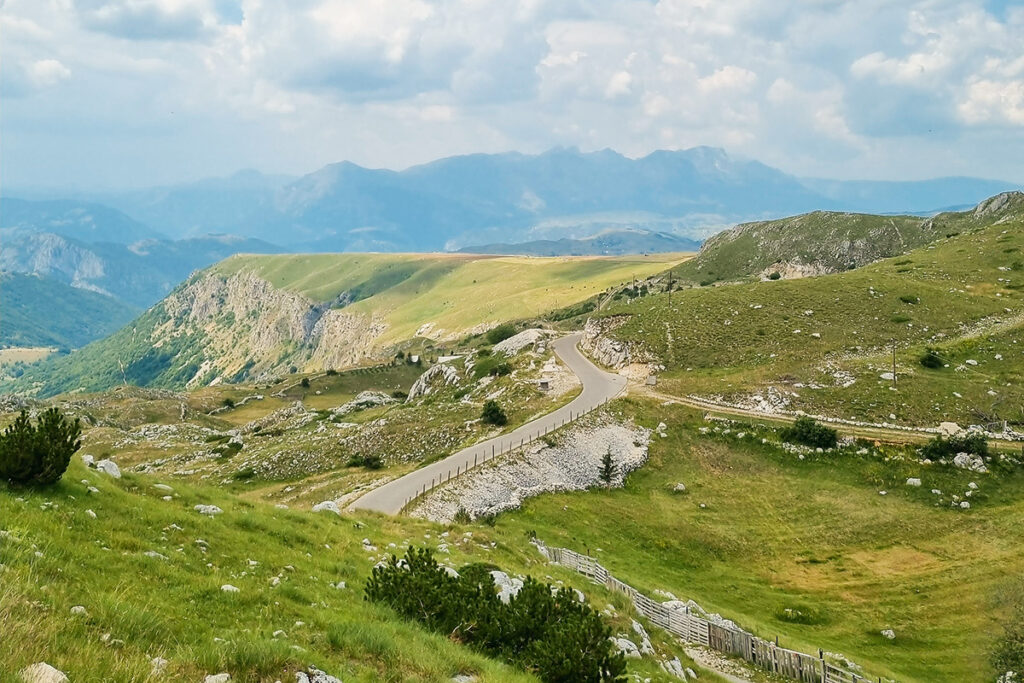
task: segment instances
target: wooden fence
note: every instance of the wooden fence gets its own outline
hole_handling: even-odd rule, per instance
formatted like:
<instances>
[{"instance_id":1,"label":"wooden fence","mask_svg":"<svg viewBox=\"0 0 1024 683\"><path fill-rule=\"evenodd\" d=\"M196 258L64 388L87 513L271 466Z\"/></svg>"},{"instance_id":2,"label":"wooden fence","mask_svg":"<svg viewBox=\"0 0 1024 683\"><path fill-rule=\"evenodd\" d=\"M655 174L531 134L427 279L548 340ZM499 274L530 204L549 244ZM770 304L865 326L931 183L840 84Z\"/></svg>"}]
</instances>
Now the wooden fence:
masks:
<instances>
[{"instance_id":1,"label":"wooden fence","mask_svg":"<svg viewBox=\"0 0 1024 683\"><path fill-rule=\"evenodd\" d=\"M764 640L743 630L714 623L691 612L689 608L672 609L650 598L613 576L594 559L565 548L551 548L538 543L539 550L550 562L570 568L613 591L627 595L637 610L654 624L666 630L687 642L699 644L727 654L739 657L763 669L805 683L881 683L883 678L872 679L839 667L826 661L822 650L815 656L781 647L776 642Z\"/></svg>"}]
</instances>

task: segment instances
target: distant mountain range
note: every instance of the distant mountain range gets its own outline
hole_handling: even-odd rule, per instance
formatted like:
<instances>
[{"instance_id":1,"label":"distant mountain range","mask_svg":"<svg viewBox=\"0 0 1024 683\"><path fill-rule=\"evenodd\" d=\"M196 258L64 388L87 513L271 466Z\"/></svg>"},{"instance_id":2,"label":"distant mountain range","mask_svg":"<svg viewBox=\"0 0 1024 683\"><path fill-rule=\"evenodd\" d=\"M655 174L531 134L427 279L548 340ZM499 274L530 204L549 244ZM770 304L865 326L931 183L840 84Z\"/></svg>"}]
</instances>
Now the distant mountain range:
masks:
<instances>
[{"instance_id":1,"label":"distant mountain range","mask_svg":"<svg viewBox=\"0 0 1024 683\"><path fill-rule=\"evenodd\" d=\"M700 147L679 151L658 151L634 160L610 150L586 153L561 147L535 156L515 153L456 156L400 171L369 169L344 161L299 178L243 171L229 177L167 187L96 193L25 192L32 198L0 198L0 271L34 275L62 285L106 295L129 307L144 308L158 301L190 273L236 253L393 251L461 251L537 255L573 255L694 250L702 239L739 222L766 220L818 210L927 214L949 207L964 206L1015 187L1012 183L972 178L951 178L912 182L847 181L800 179L759 162L731 157L719 148ZM37 315L45 317L45 305L38 306Z\"/></svg>"},{"instance_id":2,"label":"distant mountain range","mask_svg":"<svg viewBox=\"0 0 1024 683\"><path fill-rule=\"evenodd\" d=\"M587 238L608 230L641 229L698 240L739 222L771 219L817 210L856 211L876 213L927 213L954 206L973 205L988 196L1019 187L1007 182L969 178L954 178L908 182L844 181L798 178L759 162L732 157L719 148L700 147L678 151L658 151L634 160L610 150L587 152L559 147L538 155L514 153L455 156L400 171L365 168L349 162L335 163L298 179L246 171L228 177L171 187L81 195L77 198L102 203L171 238L224 232L264 240L294 251L430 251L455 250L472 245Z\"/></svg>"},{"instance_id":3,"label":"distant mountain range","mask_svg":"<svg viewBox=\"0 0 1024 683\"><path fill-rule=\"evenodd\" d=\"M701 242L666 233L646 230L631 229L627 230L609 230L590 237L579 239L564 238L555 240L537 240L519 243L498 243L463 247L457 251L464 253L539 256L562 256L617 255L695 251L700 248Z\"/></svg>"}]
</instances>

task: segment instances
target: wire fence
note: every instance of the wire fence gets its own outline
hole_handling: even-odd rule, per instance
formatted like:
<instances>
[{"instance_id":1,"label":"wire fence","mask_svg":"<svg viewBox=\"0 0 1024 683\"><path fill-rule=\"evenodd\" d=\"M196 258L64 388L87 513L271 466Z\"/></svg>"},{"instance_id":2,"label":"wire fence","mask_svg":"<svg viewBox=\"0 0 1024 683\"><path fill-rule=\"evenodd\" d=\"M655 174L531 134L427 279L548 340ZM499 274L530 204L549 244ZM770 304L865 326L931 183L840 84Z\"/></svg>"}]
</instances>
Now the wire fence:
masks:
<instances>
[{"instance_id":1,"label":"wire fence","mask_svg":"<svg viewBox=\"0 0 1024 683\"><path fill-rule=\"evenodd\" d=\"M523 435L516 437L512 434L495 438L464 450L462 457L465 459L432 478L429 484L425 483L403 502L402 511L408 510L415 501L455 478L498 457L519 449L607 405L610 399L606 398L598 404L579 411L572 410L571 405L567 415L546 425L530 429ZM537 420L537 422L546 422L549 416Z\"/></svg>"},{"instance_id":2,"label":"wire fence","mask_svg":"<svg viewBox=\"0 0 1024 683\"><path fill-rule=\"evenodd\" d=\"M688 606L682 609L671 608L650 598L616 578L594 559L565 548L551 548L538 542L537 547L549 562L570 568L613 591L626 594L637 610L654 624L686 641L741 658L767 671L805 683L896 683L889 679L871 678L829 662L821 649L816 656L781 647L776 640L765 640L741 629L713 622L693 613Z\"/></svg>"}]
</instances>

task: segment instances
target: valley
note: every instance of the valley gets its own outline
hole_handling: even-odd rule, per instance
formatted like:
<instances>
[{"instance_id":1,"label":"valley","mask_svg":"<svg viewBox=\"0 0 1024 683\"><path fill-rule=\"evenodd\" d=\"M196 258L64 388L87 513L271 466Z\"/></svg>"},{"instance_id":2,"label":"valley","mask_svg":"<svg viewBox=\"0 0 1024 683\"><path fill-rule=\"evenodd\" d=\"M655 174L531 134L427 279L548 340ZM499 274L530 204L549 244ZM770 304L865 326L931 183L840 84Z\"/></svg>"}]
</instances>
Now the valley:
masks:
<instances>
[{"instance_id":1,"label":"valley","mask_svg":"<svg viewBox=\"0 0 1024 683\"><path fill-rule=\"evenodd\" d=\"M675 610L691 599L712 624L729 624L862 677L904 682L993 680L994 656L1015 618L1022 553L1015 531L1024 520L1019 383L1021 307L1014 278L1024 227L1019 194L966 211L900 225L901 243L877 239L889 219L829 217L836 229L822 237L817 222L786 221L784 239L822 247L799 258L816 271L765 276L783 257L750 244L738 251L766 254L770 261L737 264L729 277L703 286L688 276L722 260L723 237L695 256L546 258L393 254L234 256L194 276L127 328L70 355L38 362L6 385L1 422L51 405L83 423L82 448L55 489L5 488L0 615L18 625L0 653L17 670L43 658L67 673L130 680L160 666L163 677L188 681L228 670L239 681L272 681L317 667L345 680L536 680L533 676L433 634L362 598L373 567L412 545L427 547L457 574L470 562L574 588L603 615L621 647L644 648L626 659L629 676L674 681L689 667L704 680L785 680L712 650L695 650L643 616L625 595L544 559L535 542L588 555L653 602ZM983 456L931 455L942 421L982 436ZM785 428L804 413L840 430L833 445L817 448L797 443ZM827 244L847 244L866 224L873 252L851 268ZM452 454L479 451L483 460L429 487ZM611 376L616 389L582 411L593 363L595 376ZM174 587L118 612L119 595L142 595L155 580ZM387 503L374 501L405 480L417 484ZM741 228L743 239L775 240L774 230ZM100 460L117 463L119 479L88 465ZM51 621L31 618L35 603L62 617ZM64 622L64 655L47 645ZM181 620L198 618L203 629L183 629ZM485 456L491 440L510 445ZM546 423L531 439L517 435ZM117 570L99 580L99 565ZM72 561L81 572L58 571Z\"/></svg>"}]
</instances>

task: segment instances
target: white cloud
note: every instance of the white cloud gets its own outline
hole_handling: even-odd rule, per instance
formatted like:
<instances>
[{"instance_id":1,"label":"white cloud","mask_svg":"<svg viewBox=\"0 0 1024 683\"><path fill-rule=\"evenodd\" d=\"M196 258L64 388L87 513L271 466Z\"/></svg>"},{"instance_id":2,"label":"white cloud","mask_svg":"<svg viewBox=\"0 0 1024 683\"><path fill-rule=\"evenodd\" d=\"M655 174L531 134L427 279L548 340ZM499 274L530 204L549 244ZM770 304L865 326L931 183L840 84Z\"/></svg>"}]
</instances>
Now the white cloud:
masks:
<instances>
[{"instance_id":1,"label":"white cloud","mask_svg":"<svg viewBox=\"0 0 1024 683\"><path fill-rule=\"evenodd\" d=\"M718 145L801 174L891 176L904 172L994 175L1020 168L1008 150L1024 146L1021 93L1024 76L1024 9L991 14L980 0L811 0L799 3L767 3L756 0L387 0L7 0L0 18L5 114L6 174L49 178L54 171L34 159L64 157L60 173L96 174L95 158L110 159L109 176L134 179L158 166L132 167L135 157L163 158L169 174L206 174L250 165L299 173L344 158L377 166L399 167L452 153L514 149L536 152L554 145L617 149L636 156L660 147ZM49 142L38 136L44 125L65 133L52 156L33 152ZM181 148L202 149L202 161L224 166L201 171L179 153ZM129 133L161 125L161 136ZM169 155L161 145L177 140Z\"/></svg>"},{"instance_id":2,"label":"white cloud","mask_svg":"<svg viewBox=\"0 0 1024 683\"><path fill-rule=\"evenodd\" d=\"M1006 123L1018 126L1024 126L1024 80L1000 82L985 79L971 81L968 87L965 98L958 104L958 111L963 120L969 124L996 123Z\"/></svg>"},{"instance_id":3,"label":"white cloud","mask_svg":"<svg viewBox=\"0 0 1024 683\"><path fill-rule=\"evenodd\" d=\"M55 59L44 59L35 62L29 66L27 71L32 84L40 88L50 87L68 79L71 77L71 71L59 61Z\"/></svg>"}]
</instances>

